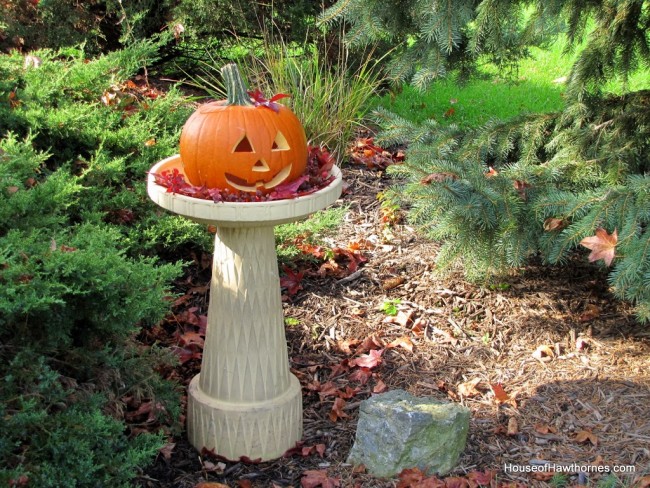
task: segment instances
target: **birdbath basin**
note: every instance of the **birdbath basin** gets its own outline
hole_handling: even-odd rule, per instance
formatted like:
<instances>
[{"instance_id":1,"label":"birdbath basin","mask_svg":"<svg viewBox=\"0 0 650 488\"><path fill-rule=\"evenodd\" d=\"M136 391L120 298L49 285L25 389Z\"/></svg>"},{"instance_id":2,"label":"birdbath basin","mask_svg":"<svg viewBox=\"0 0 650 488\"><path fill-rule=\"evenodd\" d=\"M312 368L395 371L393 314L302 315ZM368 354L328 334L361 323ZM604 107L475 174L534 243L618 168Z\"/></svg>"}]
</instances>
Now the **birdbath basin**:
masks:
<instances>
[{"instance_id":1,"label":"birdbath basin","mask_svg":"<svg viewBox=\"0 0 650 488\"><path fill-rule=\"evenodd\" d=\"M157 184L153 175L176 169L183 172L180 156L176 155L159 162L150 169L147 186L149 196L158 206L197 222L214 225L216 232L207 326L201 372L192 379L188 391L187 431L190 442L199 452L204 448L231 460L246 458L263 461L278 458L302 438L302 396L299 382L289 369L273 226L302 219L336 201L341 193L342 179L340 170L335 166L331 170L335 178L328 186L311 194L291 199L262 202L215 202L166 192L167 188Z\"/></svg>"}]
</instances>

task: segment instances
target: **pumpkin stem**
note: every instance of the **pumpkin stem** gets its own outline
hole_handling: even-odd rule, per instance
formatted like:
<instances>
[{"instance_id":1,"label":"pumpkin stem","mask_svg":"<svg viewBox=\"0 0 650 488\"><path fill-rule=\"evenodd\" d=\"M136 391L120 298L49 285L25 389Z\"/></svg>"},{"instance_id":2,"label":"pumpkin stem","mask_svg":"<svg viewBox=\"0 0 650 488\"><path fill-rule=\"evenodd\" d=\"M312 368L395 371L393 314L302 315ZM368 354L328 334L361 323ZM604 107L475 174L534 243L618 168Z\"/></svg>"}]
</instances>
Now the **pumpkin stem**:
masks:
<instances>
[{"instance_id":1,"label":"pumpkin stem","mask_svg":"<svg viewBox=\"0 0 650 488\"><path fill-rule=\"evenodd\" d=\"M221 72L227 92L227 105L254 106L248 93L248 89L238 67L235 63L230 63L222 67Z\"/></svg>"}]
</instances>

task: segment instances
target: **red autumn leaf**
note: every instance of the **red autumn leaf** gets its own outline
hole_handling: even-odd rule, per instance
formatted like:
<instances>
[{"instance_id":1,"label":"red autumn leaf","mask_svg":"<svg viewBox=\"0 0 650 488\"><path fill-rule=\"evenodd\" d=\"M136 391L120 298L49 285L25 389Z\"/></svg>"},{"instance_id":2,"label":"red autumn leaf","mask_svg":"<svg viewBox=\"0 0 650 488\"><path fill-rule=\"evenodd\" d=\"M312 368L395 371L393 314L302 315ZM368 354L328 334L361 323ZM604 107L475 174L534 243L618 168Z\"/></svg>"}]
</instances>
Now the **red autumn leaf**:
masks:
<instances>
[{"instance_id":1,"label":"red autumn leaf","mask_svg":"<svg viewBox=\"0 0 650 488\"><path fill-rule=\"evenodd\" d=\"M469 472L466 476L469 480L481 486L489 486L495 478L496 472L491 470L486 470L483 472L477 471L473 471Z\"/></svg>"},{"instance_id":2,"label":"red autumn leaf","mask_svg":"<svg viewBox=\"0 0 650 488\"><path fill-rule=\"evenodd\" d=\"M598 228L594 236L584 238L580 243L583 246L591 250L591 252L588 258L590 262L592 262L603 259L606 265L610 266L615 256L615 248L617 244L617 232L616 228L610 236L604 228Z\"/></svg>"},{"instance_id":3,"label":"red autumn leaf","mask_svg":"<svg viewBox=\"0 0 650 488\"><path fill-rule=\"evenodd\" d=\"M252 482L248 479L241 479L237 481L237 487L240 488L252 488Z\"/></svg>"},{"instance_id":4,"label":"red autumn leaf","mask_svg":"<svg viewBox=\"0 0 650 488\"><path fill-rule=\"evenodd\" d=\"M511 400L510 396L506 393L502 385L499 383L494 384L490 383L490 386L498 403L505 403Z\"/></svg>"},{"instance_id":5,"label":"red autumn leaf","mask_svg":"<svg viewBox=\"0 0 650 488\"><path fill-rule=\"evenodd\" d=\"M317 453L318 453L321 458L323 458L326 450L326 445L321 443L314 445L314 448Z\"/></svg>"},{"instance_id":6,"label":"red autumn leaf","mask_svg":"<svg viewBox=\"0 0 650 488\"><path fill-rule=\"evenodd\" d=\"M338 396L338 390L337 388L332 381L329 381L321 385L320 389L318 392L321 399L322 399L328 396Z\"/></svg>"},{"instance_id":7,"label":"red autumn leaf","mask_svg":"<svg viewBox=\"0 0 650 488\"><path fill-rule=\"evenodd\" d=\"M372 371L368 368L358 368L352 373L348 377L349 380L358 382L362 385L366 384L372 375Z\"/></svg>"},{"instance_id":8,"label":"red autumn leaf","mask_svg":"<svg viewBox=\"0 0 650 488\"><path fill-rule=\"evenodd\" d=\"M361 391L357 388L351 388L350 386L346 386L345 390L338 390L337 392L337 396L344 399L349 399L355 396Z\"/></svg>"},{"instance_id":9,"label":"red autumn leaf","mask_svg":"<svg viewBox=\"0 0 650 488\"><path fill-rule=\"evenodd\" d=\"M180 345L185 346L191 348L192 346L196 346L199 348L203 348L204 344L204 339L199 333L195 332L187 332L179 336Z\"/></svg>"},{"instance_id":10,"label":"red autumn leaf","mask_svg":"<svg viewBox=\"0 0 650 488\"><path fill-rule=\"evenodd\" d=\"M338 376L343 373L347 372L350 368L348 364L348 360L346 359L339 363L338 363L331 367L332 372L331 370L330 378L334 378Z\"/></svg>"},{"instance_id":11,"label":"red autumn leaf","mask_svg":"<svg viewBox=\"0 0 650 488\"><path fill-rule=\"evenodd\" d=\"M443 115L443 117L448 118L454 115L455 113L455 109L452 107L450 107Z\"/></svg>"},{"instance_id":12,"label":"red autumn leaf","mask_svg":"<svg viewBox=\"0 0 650 488\"><path fill-rule=\"evenodd\" d=\"M362 354L374 349L381 348L385 347L385 344L383 340L375 335L371 335L364 340L356 349L357 354Z\"/></svg>"},{"instance_id":13,"label":"red autumn leaf","mask_svg":"<svg viewBox=\"0 0 650 488\"><path fill-rule=\"evenodd\" d=\"M340 418L346 418L350 416L344 412L343 409L346 403L344 399L337 397L334 401L332 408L329 414L329 417L332 422L336 422Z\"/></svg>"},{"instance_id":14,"label":"red autumn leaf","mask_svg":"<svg viewBox=\"0 0 650 488\"><path fill-rule=\"evenodd\" d=\"M280 282L281 287L287 288L287 293L291 296L297 294L299 290L303 289L301 282L304 276L305 272L304 270L297 271L297 272L286 266L284 266L283 269L285 275L281 277Z\"/></svg>"},{"instance_id":15,"label":"red autumn leaf","mask_svg":"<svg viewBox=\"0 0 650 488\"><path fill-rule=\"evenodd\" d=\"M466 478L460 477L448 477L444 479L446 488L470 488L470 482Z\"/></svg>"},{"instance_id":16,"label":"red autumn leaf","mask_svg":"<svg viewBox=\"0 0 650 488\"><path fill-rule=\"evenodd\" d=\"M326 470L308 470L303 473L301 481L301 488L335 488L340 487L340 482L338 479L329 477Z\"/></svg>"},{"instance_id":17,"label":"red autumn leaf","mask_svg":"<svg viewBox=\"0 0 650 488\"><path fill-rule=\"evenodd\" d=\"M353 359L349 361L350 366L356 366L371 369L378 366L382 361L381 357L385 349L378 350L374 349L369 351L369 354L364 354Z\"/></svg>"},{"instance_id":18,"label":"red autumn leaf","mask_svg":"<svg viewBox=\"0 0 650 488\"><path fill-rule=\"evenodd\" d=\"M420 469L416 467L417 468L407 468L402 470L398 475L399 481L396 488L410 488L414 484L422 481L425 477L424 473Z\"/></svg>"},{"instance_id":19,"label":"red autumn leaf","mask_svg":"<svg viewBox=\"0 0 650 488\"><path fill-rule=\"evenodd\" d=\"M179 358L180 364L185 364L191 360L196 359L200 360L202 357L202 352L191 349L175 346L171 348L172 353L176 355Z\"/></svg>"},{"instance_id":20,"label":"red autumn leaf","mask_svg":"<svg viewBox=\"0 0 650 488\"><path fill-rule=\"evenodd\" d=\"M485 177L487 178L491 178L497 176L499 173L494 168L490 166L488 172L485 173Z\"/></svg>"}]
</instances>

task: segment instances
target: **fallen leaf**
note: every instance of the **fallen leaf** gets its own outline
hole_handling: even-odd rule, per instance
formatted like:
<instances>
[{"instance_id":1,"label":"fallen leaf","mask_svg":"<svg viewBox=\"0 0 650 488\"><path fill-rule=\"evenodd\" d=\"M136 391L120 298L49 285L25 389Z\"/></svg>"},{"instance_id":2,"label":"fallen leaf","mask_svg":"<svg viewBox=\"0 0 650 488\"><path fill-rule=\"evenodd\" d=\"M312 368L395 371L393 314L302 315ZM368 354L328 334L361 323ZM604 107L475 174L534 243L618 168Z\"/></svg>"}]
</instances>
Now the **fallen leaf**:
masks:
<instances>
[{"instance_id":1,"label":"fallen leaf","mask_svg":"<svg viewBox=\"0 0 650 488\"><path fill-rule=\"evenodd\" d=\"M201 482L194 486L194 488L229 488L228 485L223 484L216 482Z\"/></svg>"},{"instance_id":2,"label":"fallen leaf","mask_svg":"<svg viewBox=\"0 0 650 488\"><path fill-rule=\"evenodd\" d=\"M458 176L452 173L446 172L442 172L438 173L432 173L424 177L420 181L420 183L427 185L433 182L443 182L449 179L453 180L457 180Z\"/></svg>"},{"instance_id":3,"label":"fallen leaf","mask_svg":"<svg viewBox=\"0 0 650 488\"><path fill-rule=\"evenodd\" d=\"M555 476L556 472L552 469L547 470L549 471L539 471L532 473L532 478L538 481L548 481Z\"/></svg>"},{"instance_id":4,"label":"fallen leaf","mask_svg":"<svg viewBox=\"0 0 650 488\"><path fill-rule=\"evenodd\" d=\"M470 488L470 483L466 478L458 477L446 477L444 480L444 488Z\"/></svg>"},{"instance_id":5,"label":"fallen leaf","mask_svg":"<svg viewBox=\"0 0 650 488\"><path fill-rule=\"evenodd\" d=\"M425 320L421 318L417 318L413 323L411 330L411 332L417 336L418 337L420 337L424 335L427 324L426 320Z\"/></svg>"},{"instance_id":6,"label":"fallen leaf","mask_svg":"<svg viewBox=\"0 0 650 488\"><path fill-rule=\"evenodd\" d=\"M297 294L299 290L303 289L301 282L304 276L305 270L295 271L287 266L283 266L283 270L285 274L281 277L280 282L281 287L285 287L290 297Z\"/></svg>"},{"instance_id":7,"label":"fallen leaf","mask_svg":"<svg viewBox=\"0 0 650 488\"><path fill-rule=\"evenodd\" d=\"M494 384L490 383L490 388L491 388L497 402L500 403L506 403L514 401L506 392L501 383Z\"/></svg>"},{"instance_id":8,"label":"fallen leaf","mask_svg":"<svg viewBox=\"0 0 650 488\"><path fill-rule=\"evenodd\" d=\"M388 316L384 318L383 323L393 323L401 326L406 327L411 320L411 318L414 312L413 310L403 311L404 310L399 310L396 315L392 316Z\"/></svg>"},{"instance_id":9,"label":"fallen leaf","mask_svg":"<svg viewBox=\"0 0 650 488\"><path fill-rule=\"evenodd\" d=\"M356 347L361 341L357 339L345 339L347 340L338 341L337 344L338 347L344 354L351 355L353 354L351 348L352 347Z\"/></svg>"},{"instance_id":10,"label":"fallen leaf","mask_svg":"<svg viewBox=\"0 0 650 488\"><path fill-rule=\"evenodd\" d=\"M586 430L579 430L576 434L573 441L580 443L590 442L593 446L597 446L598 442L598 437L590 431Z\"/></svg>"},{"instance_id":11,"label":"fallen leaf","mask_svg":"<svg viewBox=\"0 0 650 488\"><path fill-rule=\"evenodd\" d=\"M398 476L399 482L396 488L410 488L415 484L421 481L425 478L425 474L418 468L406 468L401 471Z\"/></svg>"},{"instance_id":12,"label":"fallen leaf","mask_svg":"<svg viewBox=\"0 0 650 488\"><path fill-rule=\"evenodd\" d=\"M346 403L344 399L337 397L334 401L332 408L329 414L329 418L332 422L336 422L340 418L347 418L350 416L344 412L343 409Z\"/></svg>"},{"instance_id":13,"label":"fallen leaf","mask_svg":"<svg viewBox=\"0 0 650 488\"><path fill-rule=\"evenodd\" d=\"M238 488L252 488L252 483L250 480L246 479L241 479L236 481Z\"/></svg>"},{"instance_id":14,"label":"fallen leaf","mask_svg":"<svg viewBox=\"0 0 650 488\"><path fill-rule=\"evenodd\" d=\"M496 475L496 471L486 469L484 472L477 471L473 471L469 472L466 476L469 480L481 486L490 486Z\"/></svg>"},{"instance_id":15,"label":"fallen leaf","mask_svg":"<svg viewBox=\"0 0 650 488\"><path fill-rule=\"evenodd\" d=\"M372 375L372 371L368 368L356 368L347 378L352 381L358 381L361 385L365 385L368 381Z\"/></svg>"},{"instance_id":16,"label":"fallen leaf","mask_svg":"<svg viewBox=\"0 0 650 488\"><path fill-rule=\"evenodd\" d=\"M545 231L550 232L557 230L561 230L565 228L569 223L564 219L555 218L551 217L552 218L547 218L544 222L543 227Z\"/></svg>"},{"instance_id":17,"label":"fallen leaf","mask_svg":"<svg viewBox=\"0 0 650 488\"><path fill-rule=\"evenodd\" d=\"M593 320L599 317L601 312L600 308L594 304L587 304L584 310L579 317L579 322L588 322Z\"/></svg>"},{"instance_id":18,"label":"fallen leaf","mask_svg":"<svg viewBox=\"0 0 650 488\"><path fill-rule=\"evenodd\" d=\"M414 346L411 340L408 336L403 336L394 340L386 346L389 348L395 348L400 347L410 352L413 352L413 348Z\"/></svg>"},{"instance_id":19,"label":"fallen leaf","mask_svg":"<svg viewBox=\"0 0 650 488\"><path fill-rule=\"evenodd\" d=\"M462 397L472 397L480 395L482 393L475 388L481 382L481 378L475 378L471 380L460 384L459 384L457 388L458 394Z\"/></svg>"},{"instance_id":20,"label":"fallen leaf","mask_svg":"<svg viewBox=\"0 0 650 488\"><path fill-rule=\"evenodd\" d=\"M329 396L337 396L338 390L337 388L332 381L328 381L322 385L318 391L321 400L326 397Z\"/></svg>"},{"instance_id":21,"label":"fallen leaf","mask_svg":"<svg viewBox=\"0 0 650 488\"><path fill-rule=\"evenodd\" d=\"M443 115L443 117L448 118L454 115L455 113L455 109L452 107L450 107Z\"/></svg>"},{"instance_id":22,"label":"fallen leaf","mask_svg":"<svg viewBox=\"0 0 650 488\"><path fill-rule=\"evenodd\" d=\"M340 482L338 479L329 477L326 470L308 470L303 473L301 481L302 488L335 488L340 486Z\"/></svg>"},{"instance_id":23,"label":"fallen leaf","mask_svg":"<svg viewBox=\"0 0 650 488\"><path fill-rule=\"evenodd\" d=\"M377 394L382 393L387 390L387 386L380 378L375 385L373 389L373 393Z\"/></svg>"},{"instance_id":24,"label":"fallen leaf","mask_svg":"<svg viewBox=\"0 0 650 488\"><path fill-rule=\"evenodd\" d=\"M381 357L385 349L380 349L378 350L374 349L369 351L369 354L363 354L349 361L349 366L356 366L371 369L379 365L382 361Z\"/></svg>"},{"instance_id":25,"label":"fallen leaf","mask_svg":"<svg viewBox=\"0 0 650 488\"><path fill-rule=\"evenodd\" d=\"M499 174L497 170L490 166L488 172L485 173L485 177L488 178L492 178L498 175Z\"/></svg>"},{"instance_id":26,"label":"fallen leaf","mask_svg":"<svg viewBox=\"0 0 650 488\"><path fill-rule=\"evenodd\" d=\"M515 189L518 193L522 200L526 200L527 198L526 190L532 186L528 183L524 181L518 180L513 181L513 185Z\"/></svg>"},{"instance_id":27,"label":"fallen leaf","mask_svg":"<svg viewBox=\"0 0 650 488\"><path fill-rule=\"evenodd\" d=\"M541 345L532 353L532 357L540 361L545 362L551 361L555 354L553 350L550 346L546 345Z\"/></svg>"},{"instance_id":28,"label":"fallen leaf","mask_svg":"<svg viewBox=\"0 0 650 488\"><path fill-rule=\"evenodd\" d=\"M551 433L556 434L558 430L554 427L544 424L535 424L534 429L537 432L544 435Z\"/></svg>"},{"instance_id":29,"label":"fallen leaf","mask_svg":"<svg viewBox=\"0 0 650 488\"><path fill-rule=\"evenodd\" d=\"M633 485L634 487L635 488L646 488L650 487L650 475L647 475L635 481L637 482Z\"/></svg>"},{"instance_id":30,"label":"fallen leaf","mask_svg":"<svg viewBox=\"0 0 650 488\"><path fill-rule=\"evenodd\" d=\"M176 443L170 443L169 441L166 445L159 449L159 453L162 455L165 460L170 460L171 458L172 453L176 445Z\"/></svg>"},{"instance_id":31,"label":"fallen leaf","mask_svg":"<svg viewBox=\"0 0 650 488\"><path fill-rule=\"evenodd\" d=\"M594 236L584 238L580 243L583 246L591 250L588 258L590 262L592 262L603 259L606 265L610 266L615 256L615 248L617 244L617 232L616 228L610 236L604 228L598 228Z\"/></svg>"}]
</instances>

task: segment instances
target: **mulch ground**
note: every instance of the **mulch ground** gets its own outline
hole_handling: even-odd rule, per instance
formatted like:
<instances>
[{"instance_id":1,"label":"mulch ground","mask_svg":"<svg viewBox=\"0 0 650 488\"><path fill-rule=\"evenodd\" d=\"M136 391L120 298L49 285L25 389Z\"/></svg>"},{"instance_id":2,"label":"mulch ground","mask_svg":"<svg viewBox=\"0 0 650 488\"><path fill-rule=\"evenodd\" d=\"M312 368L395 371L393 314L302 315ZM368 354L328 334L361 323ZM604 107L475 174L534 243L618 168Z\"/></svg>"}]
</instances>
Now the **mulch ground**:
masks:
<instances>
[{"instance_id":1,"label":"mulch ground","mask_svg":"<svg viewBox=\"0 0 650 488\"><path fill-rule=\"evenodd\" d=\"M349 189L337 204L348 208L342 227L335 234L324 238L325 246L349 250L361 258L354 265L320 269L314 264L299 281L301 288L285 302L285 317L291 318L287 330L291 368L303 385L304 421L303 445L292 455L267 463L224 462L197 453L182 434L173 438L154 464L136 480L140 486L192 488L204 482L234 487L300 487L307 471L320 471L342 487L395 487L401 480L379 480L345 463L354 440L359 403L374 393L400 388L417 395L458 402L470 407L472 414L467 446L451 476L461 480L474 473L492 470L493 484L510 482L522 486L548 486L548 476L506 472L504 465L528 465L545 462L635 466L636 474L618 476L629 485L648 486L650 471L650 331L636 322L629 306L615 300L608 290L606 274L580 256L558 268L533 264L488 287L466 282L460 273L441 277L434 268L437 245L421 237L403 220L400 212L388 216L376 196L392 183L382 170L348 165L342 169ZM179 301L165 331L184 317L196 318L207 312L210 256L198 256L179 289L186 298ZM188 355L174 373L185 385L200 369L199 351L193 360ZM355 358L368 357L371 351L382 351L381 357L367 368L355 367ZM568 484L589 483L594 486L599 476L572 474Z\"/></svg>"}]
</instances>

